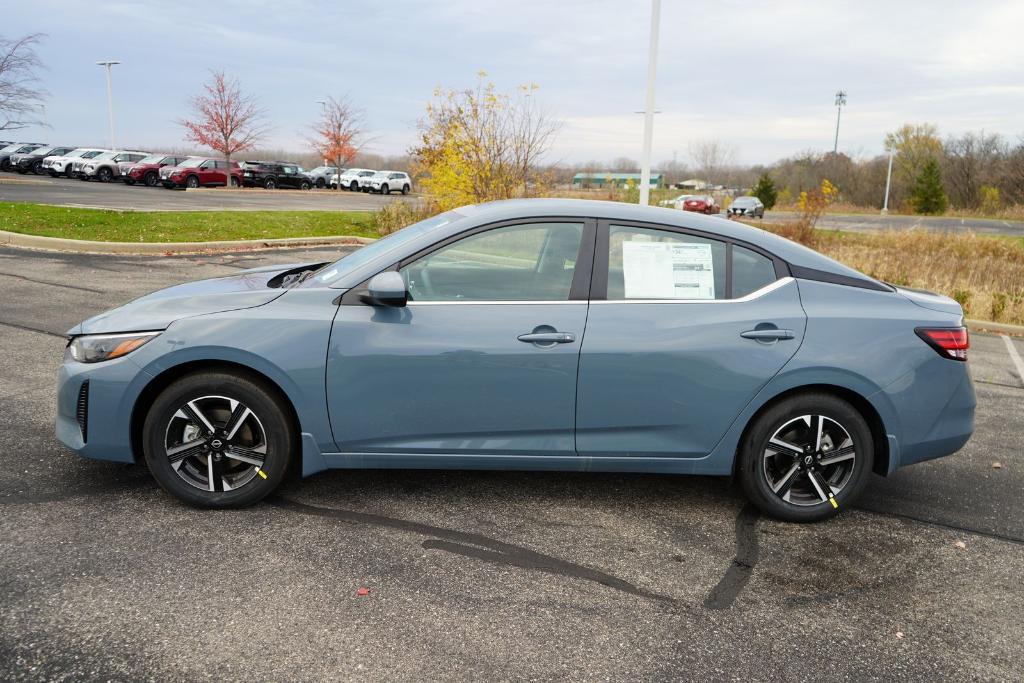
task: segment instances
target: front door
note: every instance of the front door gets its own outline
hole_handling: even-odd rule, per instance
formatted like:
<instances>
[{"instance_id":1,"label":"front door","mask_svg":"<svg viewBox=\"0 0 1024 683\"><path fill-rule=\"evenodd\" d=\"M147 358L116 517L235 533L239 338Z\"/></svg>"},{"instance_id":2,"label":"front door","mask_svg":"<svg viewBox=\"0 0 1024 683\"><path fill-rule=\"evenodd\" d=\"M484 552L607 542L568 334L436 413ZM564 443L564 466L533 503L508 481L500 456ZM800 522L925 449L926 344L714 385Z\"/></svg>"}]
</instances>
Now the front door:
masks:
<instances>
[{"instance_id":1,"label":"front door","mask_svg":"<svg viewBox=\"0 0 1024 683\"><path fill-rule=\"evenodd\" d=\"M330 418L337 446L344 453L531 455L574 455L575 400L579 351L585 329L594 226L586 221L545 220L484 228L397 265L412 299L402 309L343 302L333 325L327 365L327 386Z\"/></svg>"},{"instance_id":2,"label":"front door","mask_svg":"<svg viewBox=\"0 0 1024 683\"><path fill-rule=\"evenodd\" d=\"M577 445L580 456L700 457L709 454L745 406L797 351L803 337L806 318L800 302L796 282L777 269L772 258L751 248L674 229L602 224L596 256L594 289L581 356L578 400Z\"/></svg>"}]
</instances>

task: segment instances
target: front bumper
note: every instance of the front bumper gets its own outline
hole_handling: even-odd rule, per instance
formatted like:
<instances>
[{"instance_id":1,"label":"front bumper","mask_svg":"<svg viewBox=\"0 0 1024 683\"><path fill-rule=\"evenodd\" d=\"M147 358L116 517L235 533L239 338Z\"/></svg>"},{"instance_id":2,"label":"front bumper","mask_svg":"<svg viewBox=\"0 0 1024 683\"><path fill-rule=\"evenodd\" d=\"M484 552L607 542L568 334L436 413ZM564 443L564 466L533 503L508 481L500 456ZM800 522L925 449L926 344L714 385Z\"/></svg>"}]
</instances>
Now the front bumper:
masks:
<instances>
[{"instance_id":1,"label":"front bumper","mask_svg":"<svg viewBox=\"0 0 1024 683\"><path fill-rule=\"evenodd\" d=\"M135 461L131 440L131 419L135 398L152 378L127 356L99 363L80 363L73 360L68 353L58 373L58 391L56 425L56 436L62 443L82 456L96 459L130 463Z\"/></svg>"}]
</instances>

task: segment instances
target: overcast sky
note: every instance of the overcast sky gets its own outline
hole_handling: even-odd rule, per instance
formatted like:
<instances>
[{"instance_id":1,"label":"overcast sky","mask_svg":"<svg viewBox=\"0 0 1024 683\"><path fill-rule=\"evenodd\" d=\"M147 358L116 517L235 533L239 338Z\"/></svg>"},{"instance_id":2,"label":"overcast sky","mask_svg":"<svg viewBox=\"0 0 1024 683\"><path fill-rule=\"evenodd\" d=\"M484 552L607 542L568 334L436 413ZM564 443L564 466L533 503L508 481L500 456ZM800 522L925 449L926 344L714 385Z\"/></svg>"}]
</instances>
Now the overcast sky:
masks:
<instances>
[{"instance_id":1,"label":"overcast sky","mask_svg":"<svg viewBox=\"0 0 1024 683\"><path fill-rule=\"evenodd\" d=\"M39 53L48 67L43 79L51 95L46 109L53 131L24 131L20 136L64 144L101 144L107 140L106 91L100 59L122 60L114 69L114 103L118 141L147 148L184 144L178 120L212 68L224 69L264 103L273 129L266 146L304 151L303 137L324 96L348 94L363 110L375 153L402 154L413 140L414 126L435 86L468 87L481 69L502 89L536 81L544 107L564 122L549 160L572 162L640 156L644 96L650 4L647 0L470 0L337 2L236 0L153 2L4 0L0 35L10 38L37 31L49 34ZM1024 133L1024 1L799 0L663 0L656 94L655 161L687 160L691 140L718 138L735 146L742 163L768 163L806 149L831 150L835 121L834 92L841 88L849 92L840 132L840 149L858 157L881 153L883 133L905 122L933 121L943 134L983 129L1016 138Z\"/></svg>"}]
</instances>

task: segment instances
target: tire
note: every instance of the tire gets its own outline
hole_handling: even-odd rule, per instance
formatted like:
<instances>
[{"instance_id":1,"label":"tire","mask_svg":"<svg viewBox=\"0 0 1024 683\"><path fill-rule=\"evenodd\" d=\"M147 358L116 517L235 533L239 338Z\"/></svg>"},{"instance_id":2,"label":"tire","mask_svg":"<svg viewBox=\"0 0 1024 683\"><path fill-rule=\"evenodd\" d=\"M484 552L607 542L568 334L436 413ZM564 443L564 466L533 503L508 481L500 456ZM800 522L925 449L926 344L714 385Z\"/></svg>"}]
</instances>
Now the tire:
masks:
<instances>
[{"instance_id":1,"label":"tire","mask_svg":"<svg viewBox=\"0 0 1024 683\"><path fill-rule=\"evenodd\" d=\"M133 186L134 185L136 181L130 177L126 177L125 179L124 177L124 183L129 186Z\"/></svg>"},{"instance_id":2,"label":"tire","mask_svg":"<svg viewBox=\"0 0 1024 683\"><path fill-rule=\"evenodd\" d=\"M784 399L760 414L748 428L741 444L737 471L743 490L750 501L768 515L790 522L809 522L827 519L853 503L865 486L873 465L874 453L872 433L864 417L849 403L833 395L824 393L806 393ZM821 447L817 448L817 425L821 421ZM829 484L831 491L825 491L824 484Z\"/></svg>"},{"instance_id":3,"label":"tire","mask_svg":"<svg viewBox=\"0 0 1024 683\"><path fill-rule=\"evenodd\" d=\"M274 190L277 186L276 181L271 178L267 178L264 183L264 188L268 190Z\"/></svg>"},{"instance_id":4,"label":"tire","mask_svg":"<svg viewBox=\"0 0 1024 683\"><path fill-rule=\"evenodd\" d=\"M238 178L232 177L231 176L230 183L230 187L233 188L237 188L240 186Z\"/></svg>"},{"instance_id":5,"label":"tire","mask_svg":"<svg viewBox=\"0 0 1024 683\"><path fill-rule=\"evenodd\" d=\"M331 183L330 185L330 189L335 190L338 188L338 187L337 183Z\"/></svg>"},{"instance_id":6,"label":"tire","mask_svg":"<svg viewBox=\"0 0 1024 683\"><path fill-rule=\"evenodd\" d=\"M380 189L380 194L385 195L390 195L390 190L389 185L383 183Z\"/></svg>"},{"instance_id":7,"label":"tire","mask_svg":"<svg viewBox=\"0 0 1024 683\"><path fill-rule=\"evenodd\" d=\"M316 181L316 188L319 189L323 189L326 185L326 181L322 178L318 178Z\"/></svg>"},{"instance_id":8,"label":"tire","mask_svg":"<svg viewBox=\"0 0 1024 683\"><path fill-rule=\"evenodd\" d=\"M410 192L410 187L408 184L404 184L401 190L401 194L404 195L408 195Z\"/></svg>"},{"instance_id":9,"label":"tire","mask_svg":"<svg viewBox=\"0 0 1024 683\"><path fill-rule=\"evenodd\" d=\"M163 489L189 505L208 508L237 508L254 504L268 495L284 480L292 454L298 452L298 440L287 406L275 391L260 382L238 374L208 371L187 375L171 384L157 396L147 414L143 429L143 447L148 468ZM231 429L232 409L243 418L236 431ZM209 489L212 469L214 490ZM246 458L237 461L232 455Z\"/></svg>"},{"instance_id":10,"label":"tire","mask_svg":"<svg viewBox=\"0 0 1024 683\"><path fill-rule=\"evenodd\" d=\"M109 183L113 176L112 172L108 167L103 167L98 170L97 174L97 178L100 182L105 183Z\"/></svg>"},{"instance_id":11,"label":"tire","mask_svg":"<svg viewBox=\"0 0 1024 683\"><path fill-rule=\"evenodd\" d=\"M159 181L157 172L153 171L148 171L144 176L143 181L146 186L151 187L155 187Z\"/></svg>"},{"instance_id":12,"label":"tire","mask_svg":"<svg viewBox=\"0 0 1024 683\"><path fill-rule=\"evenodd\" d=\"M312 186L308 181L303 181L300 185L300 189L303 190L310 190Z\"/></svg>"},{"instance_id":13,"label":"tire","mask_svg":"<svg viewBox=\"0 0 1024 683\"><path fill-rule=\"evenodd\" d=\"M43 168L42 161L38 161L33 164L32 168L32 172L37 175L42 175L44 171L43 172Z\"/></svg>"},{"instance_id":14,"label":"tire","mask_svg":"<svg viewBox=\"0 0 1024 683\"><path fill-rule=\"evenodd\" d=\"M353 180L354 181L350 181L348 188L349 190L354 192L359 190L358 184L357 181Z\"/></svg>"},{"instance_id":15,"label":"tire","mask_svg":"<svg viewBox=\"0 0 1024 683\"><path fill-rule=\"evenodd\" d=\"M48 172L51 177L56 178L60 176L61 174L58 172L52 171L52 170Z\"/></svg>"},{"instance_id":16,"label":"tire","mask_svg":"<svg viewBox=\"0 0 1024 683\"><path fill-rule=\"evenodd\" d=\"M200 184L198 176L191 175L187 177L185 184L186 189L194 189L199 188Z\"/></svg>"}]
</instances>

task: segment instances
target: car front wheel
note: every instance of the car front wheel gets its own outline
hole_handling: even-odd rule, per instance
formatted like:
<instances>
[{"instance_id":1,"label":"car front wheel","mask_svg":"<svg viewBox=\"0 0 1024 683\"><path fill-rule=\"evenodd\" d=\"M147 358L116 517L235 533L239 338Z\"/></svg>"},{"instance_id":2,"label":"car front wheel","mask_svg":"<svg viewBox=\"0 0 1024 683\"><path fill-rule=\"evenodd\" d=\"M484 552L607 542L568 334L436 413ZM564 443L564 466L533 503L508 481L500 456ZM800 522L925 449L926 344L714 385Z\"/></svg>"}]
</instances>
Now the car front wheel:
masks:
<instances>
[{"instance_id":1,"label":"car front wheel","mask_svg":"<svg viewBox=\"0 0 1024 683\"><path fill-rule=\"evenodd\" d=\"M871 431L863 416L849 403L831 394L809 393L786 398L761 414L749 428L741 445L738 473L746 496L764 512L779 519L795 522L818 521L835 515L841 509L853 503L865 485L873 466L874 450Z\"/></svg>"},{"instance_id":2,"label":"car front wheel","mask_svg":"<svg viewBox=\"0 0 1024 683\"><path fill-rule=\"evenodd\" d=\"M186 181L186 187L190 189L195 189L199 187L199 178L196 176L189 176Z\"/></svg>"},{"instance_id":3,"label":"car front wheel","mask_svg":"<svg viewBox=\"0 0 1024 683\"><path fill-rule=\"evenodd\" d=\"M263 383L227 372L199 372L177 380L159 394L149 411L142 431L146 463L162 488L192 506L216 508L242 507L256 503L272 492L284 478L292 450L298 447L295 432L283 401Z\"/></svg>"}]
</instances>

